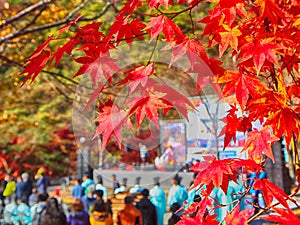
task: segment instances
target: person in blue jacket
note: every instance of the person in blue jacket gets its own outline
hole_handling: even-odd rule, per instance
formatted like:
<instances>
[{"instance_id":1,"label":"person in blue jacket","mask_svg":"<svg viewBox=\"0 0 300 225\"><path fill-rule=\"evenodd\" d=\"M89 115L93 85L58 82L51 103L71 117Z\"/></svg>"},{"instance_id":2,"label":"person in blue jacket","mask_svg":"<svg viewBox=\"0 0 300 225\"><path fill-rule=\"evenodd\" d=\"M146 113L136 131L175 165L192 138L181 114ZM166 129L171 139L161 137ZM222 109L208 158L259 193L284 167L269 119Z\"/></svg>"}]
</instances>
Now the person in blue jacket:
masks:
<instances>
[{"instance_id":1,"label":"person in blue jacket","mask_svg":"<svg viewBox=\"0 0 300 225\"><path fill-rule=\"evenodd\" d=\"M167 202L169 207L173 206L172 205L172 204L177 202L181 207L185 201L188 197L188 193L184 186L180 184L182 178L177 175L172 179L172 186L169 191L168 198Z\"/></svg>"},{"instance_id":2,"label":"person in blue jacket","mask_svg":"<svg viewBox=\"0 0 300 225\"><path fill-rule=\"evenodd\" d=\"M159 179L159 177L155 177L154 180L154 187L150 189L149 196L150 194L150 200L155 207L156 207L157 217L157 225L163 225L164 223L164 215L166 211L166 195L164 191L160 186Z\"/></svg>"},{"instance_id":3,"label":"person in blue jacket","mask_svg":"<svg viewBox=\"0 0 300 225\"><path fill-rule=\"evenodd\" d=\"M39 193L41 194L42 193L46 193L47 191L47 189L50 183L48 178L47 178L43 172L40 175L40 176L37 181L36 185Z\"/></svg>"},{"instance_id":4,"label":"person in blue jacket","mask_svg":"<svg viewBox=\"0 0 300 225\"><path fill-rule=\"evenodd\" d=\"M81 186L82 186L84 190L84 194L87 194L88 190L88 187L92 185L95 185L95 183L93 179L91 179L91 177L87 174L85 174L82 178L83 183L82 181Z\"/></svg>"},{"instance_id":5,"label":"person in blue jacket","mask_svg":"<svg viewBox=\"0 0 300 225\"><path fill-rule=\"evenodd\" d=\"M82 180L78 179L76 181L75 179L74 186L72 188L71 193L74 199L79 199L83 196L84 192L84 188L81 185L81 181Z\"/></svg>"}]
</instances>

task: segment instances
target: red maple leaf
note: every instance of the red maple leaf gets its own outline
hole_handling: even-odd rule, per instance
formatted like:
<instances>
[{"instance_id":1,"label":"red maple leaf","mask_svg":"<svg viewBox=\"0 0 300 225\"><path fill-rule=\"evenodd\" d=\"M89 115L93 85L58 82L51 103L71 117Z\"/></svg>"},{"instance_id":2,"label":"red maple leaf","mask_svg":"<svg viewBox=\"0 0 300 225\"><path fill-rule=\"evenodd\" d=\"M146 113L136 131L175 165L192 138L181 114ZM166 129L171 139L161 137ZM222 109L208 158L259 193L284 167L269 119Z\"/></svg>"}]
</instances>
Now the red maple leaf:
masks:
<instances>
[{"instance_id":1,"label":"red maple leaf","mask_svg":"<svg viewBox=\"0 0 300 225\"><path fill-rule=\"evenodd\" d=\"M283 11L279 8L278 9L278 4L273 0L256 0L258 1L254 2L260 6L259 13L259 17L263 20L266 18L272 22L273 24L277 25L280 21L281 20L285 21L286 19L286 17Z\"/></svg>"},{"instance_id":2,"label":"red maple leaf","mask_svg":"<svg viewBox=\"0 0 300 225\"><path fill-rule=\"evenodd\" d=\"M79 40L75 39L72 38L71 40L62 46L61 45L53 55L53 59L57 60L56 61L56 67L58 67L58 65L64 53L68 53L66 54L71 55L73 49L76 45L80 43Z\"/></svg>"},{"instance_id":3,"label":"red maple leaf","mask_svg":"<svg viewBox=\"0 0 300 225\"><path fill-rule=\"evenodd\" d=\"M163 15L159 15L161 16L153 17L152 16L151 20L145 28L150 34L151 36L150 41L154 39L161 33L163 33L168 43L169 42L178 38L184 38L185 36L182 32L178 25L175 24L172 20L167 17Z\"/></svg>"},{"instance_id":4,"label":"red maple leaf","mask_svg":"<svg viewBox=\"0 0 300 225\"><path fill-rule=\"evenodd\" d=\"M182 217L179 222L175 223L178 225L187 225L185 224L192 225L218 225L219 223L216 219L217 214L212 214L214 215L209 215L206 217L198 217L198 216L191 218L193 217L186 216L182 216Z\"/></svg>"},{"instance_id":5,"label":"red maple leaf","mask_svg":"<svg viewBox=\"0 0 300 225\"><path fill-rule=\"evenodd\" d=\"M164 6L167 10L169 4L172 5L172 1L170 0L149 0L149 4L150 8L151 9L155 7L157 7L160 5Z\"/></svg>"},{"instance_id":6,"label":"red maple leaf","mask_svg":"<svg viewBox=\"0 0 300 225\"><path fill-rule=\"evenodd\" d=\"M279 203L281 203L284 207L289 208L287 201L288 199L292 200L285 192L267 179L256 179L253 185L253 189L256 190L261 190L265 201L268 207L272 205L274 199L277 199Z\"/></svg>"},{"instance_id":7,"label":"red maple leaf","mask_svg":"<svg viewBox=\"0 0 300 225\"><path fill-rule=\"evenodd\" d=\"M50 50L46 50L49 44L53 39L53 35L48 37L46 41L45 41L34 51L25 64L25 68L21 73L20 75L25 74L27 74L21 86L23 86L27 81L27 80L31 78L31 82L33 82L37 76L42 70L44 67L49 61L51 57L52 53Z\"/></svg>"},{"instance_id":8,"label":"red maple leaf","mask_svg":"<svg viewBox=\"0 0 300 225\"><path fill-rule=\"evenodd\" d=\"M197 225L195 224L202 225L216 225L220 223L216 220L216 214L213 214L207 215L207 207L212 207L213 203L212 204L212 199L207 196L208 195L204 196L203 197L200 202L196 202L192 203L188 209L186 209L184 214L181 218L181 220L177 223L175 224L179 225L192 224ZM187 214L195 213L197 211L196 216L192 217L191 217Z\"/></svg>"},{"instance_id":9,"label":"red maple leaf","mask_svg":"<svg viewBox=\"0 0 300 225\"><path fill-rule=\"evenodd\" d=\"M163 109L170 108L170 105L165 103L164 102L163 98L166 94L162 92L144 90L146 91L142 93L140 97L136 97L132 98L129 100L127 105L130 106L129 115L136 113L136 117L137 125L139 128L144 118L146 117L153 122L157 127L159 126L158 121L158 109Z\"/></svg>"},{"instance_id":10,"label":"red maple leaf","mask_svg":"<svg viewBox=\"0 0 300 225\"><path fill-rule=\"evenodd\" d=\"M298 137L300 133L300 120L298 115L288 103L290 102L288 94L285 91L285 87L277 92L267 91L261 94L260 98L251 99L248 103L246 110L249 110L249 117L251 117L253 121L257 120L264 121L264 126L271 126L273 131L274 135L279 138L284 135L287 143L288 145L295 134L296 137ZM293 126L290 125L293 124Z\"/></svg>"},{"instance_id":11,"label":"red maple leaf","mask_svg":"<svg viewBox=\"0 0 300 225\"><path fill-rule=\"evenodd\" d=\"M266 126L271 126L273 130L274 135L278 137L280 137L284 134L287 144L289 144L294 134L297 138L300 132L300 120L298 115L288 106L286 106L282 108L277 108L275 103L273 106L273 113L269 115L265 123ZM272 109L272 105L270 105L271 110ZM293 124L293 126L290 125Z\"/></svg>"},{"instance_id":12,"label":"red maple leaf","mask_svg":"<svg viewBox=\"0 0 300 225\"><path fill-rule=\"evenodd\" d=\"M206 185L207 194L211 193L212 190L215 186L216 188L221 187L224 192L227 193L227 191L229 180L233 180L236 181L236 174L238 174L237 168L240 167L231 159L218 160L213 156L206 156L208 157L204 157L204 161L202 161L191 167L191 170L194 171L199 172L197 176L194 181L193 186L194 187Z\"/></svg>"},{"instance_id":13,"label":"red maple leaf","mask_svg":"<svg viewBox=\"0 0 300 225\"><path fill-rule=\"evenodd\" d=\"M239 206L235 207L233 211L228 213L227 214L225 218L225 224L228 225L248 225L247 220L253 215L254 209L248 210L242 210L241 212Z\"/></svg>"},{"instance_id":14,"label":"red maple leaf","mask_svg":"<svg viewBox=\"0 0 300 225\"><path fill-rule=\"evenodd\" d=\"M97 87L93 92L91 95L91 96L84 110L84 111L88 110L98 97L103 90L105 86L105 84L98 82L98 86Z\"/></svg>"},{"instance_id":15,"label":"red maple leaf","mask_svg":"<svg viewBox=\"0 0 300 225\"><path fill-rule=\"evenodd\" d=\"M274 157L273 155L271 146L274 142L279 140L279 138L275 136L271 133L271 129L268 125L267 127L265 127L261 130L260 131L255 128L250 132L248 133L248 137L245 144L243 149L242 152L246 150L248 151L248 157L258 163L261 162L262 158L262 152L274 162Z\"/></svg>"},{"instance_id":16,"label":"red maple leaf","mask_svg":"<svg viewBox=\"0 0 300 225\"><path fill-rule=\"evenodd\" d=\"M75 19L73 21L66 23L68 24L62 27L57 31L58 35L58 36L62 33L68 31L71 26L76 24L79 19L80 19L81 15L79 15L81 14L77 15Z\"/></svg>"},{"instance_id":17,"label":"red maple leaf","mask_svg":"<svg viewBox=\"0 0 300 225\"><path fill-rule=\"evenodd\" d=\"M198 22L207 24L206 25L205 27L202 35L213 35L218 33L219 29L223 28L220 25L220 20L222 16L222 10L219 8L215 8L212 10L208 10L209 16L205 17L199 21Z\"/></svg>"},{"instance_id":18,"label":"red maple leaf","mask_svg":"<svg viewBox=\"0 0 300 225\"><path fill-rule=\"evenodd\" d=\"M134 92L136 89L145 88L147 85L149 78L149 76L155 72L154 69L153 65L155 64L151 63L150 64L146 66L142 65L143 66L137 66L130 70L124 72L124 74L126 74L127 75L125 79L119 83L119 85L123 85L124 84L129 83L130 93ZM150 83L154 83L156 82L152 82Z\"/></svg>"},{"instance_id":19,"label":"red maple leaf","mask_svg":"<svg viewBox=\"0 0 300 225\"><path fill-rule=\"evenodd\" d=\"M99 48L101 48L102 51L100 52L105 52L108 50L104 51L102 50L105 49L109 49L107 48L103 48L103 46L106 46L104 42L101 46L101 41L100 43L101 38L105 38L105 35L100 31L99 31L101 23L103 22L93 22L93 23L85 25L85 26L79 28L78 32L76 32L74 38L75 38L80 41L83 45L86 44L95 44L93 45L87 45L80 48L78 49L86 51L87 47L91 46L96 54L97 53L99 52Z\"/></svg>"},{"instance_id":20,"label":"red maple leaf","mask_svg":"<svg viewBox=\"0 0 300 225\"><path fill-rule=\"evenodd\" d=\"M116 60L111 58L108 52L100 56L98 58L97 55L89 55L82 57L81 57L74 59L77 63L83 64L74 76L75 77L82 74L89 74L91 78L92 83L92 87L94 87L97 82L103 82L101 83L111 82L111 79L114 74L119 71L119 69L115 62Z\"/></svg>"},{"instance_id":21,"label":"red maple leaf","mask_svg":"<svg viewBox=\"0 0 300 225\"><path fill-rule=\"evenodd\" d=\"M267 60L271 63L275 64L279 66L276 55L276 50L280 48L275 42L273 37L268 39L263 39L259 41L253 40L249 40L249 43L243 45L240 49L239 57L242 61L238 64L241 65L246 61L252 58L253 58L254 65L257 71L258 74L264 64L265 60Z\"/></svg>"},{"instance_id":22,"label":"red maple leaf","mask_svg":"<svg viewBox=\"0 0 300 225\"><path fill-rule=\"evenodd\" d=\"M248 117L237 117L236 113L238 110L235 105L230 105L231 108L228 112L227 116L221 120L225 123L225 124L218 136L220 137L221 136L225 134L224 142L224 146L223 150L227 147L232 139L236 142L236 131L245 132L252 127L252 126Z\"/></svg>"},{"instance_id":23,"label":"red maple leaf","mask_svg":"<svg viewBox=\"0 0 300 225\"><path fill-rule=\"evenodd\" d=\"M130 120L128 120L128 116L126 113L110 100L109 100L101 107L101 111L99 115L95 120L98 124L98 125L94 138L102 134L102 146L104 149L112 135L113 136L114 136L120 147L121 145L122 129L123 125L128 125L126 126L131 127Z\"/></svg>"},{"instance_id":24,"label":"red maple leaf","mask_svg":"<svg viewBox=\"0 0 300 225\"><path fill-rule=\"evenodd\" d=\"M120 12L119 15L124 17L126 15L131 15L136 8L142 5L142 2L139 0L130 0L126 2L126 3Z\"/></svg>"},{"instance_id":25,"label":"red maple leaf","mask_svg":"<svg viewBox=\"0 0 300 225\"><path fill-rule=\"evenodd\" d=\"M221 40L219 47L219 57L222 57L223 54L227 49L229 45L235 50L237 50L238 44L238 36L241 36L242 34L240 30L239 31L238 26L236 26L232 28L229 27L225 24L223 24L223 28L226 30L224 32L220 32Z\"/></svg>"},{"instance_id":26,"label":"red maple leaf","mask_svg":"<svg viewBox=\"0 0 300 225\"><path fill-rule=\"evenodd\" d=\"M234 7L238 4L240 3L244 4L245 3L244 0L230 0L232 1L224 0L220 0L217 5L218 6L221 8L229 8Z\"/></svg>"},{"instance_id":27,"label":"red maple leaf","mask_svg":"<svg viewBox=\"0 0 300 225\"><path fill-rule=\"evenodd\" d=\"M262 93L267 90L267 89L263 83L255 76L241 73L237 71L226 70L224 74L220 75L218 79L218 83L220 83L225 84L223 88L223 97L227 97L235 93L236 95L237 100L244 111L245 108L250 95L253 97L259 93Z\"/></svg>"},{"instance_id":28,"label":"red maple leaf","mask_svg":"<svg viewBox=\"0 0 300 225\"><path fill-rule=\"evenodd\" d=\"M23 86L27 81L27 80L31 78L31 83L34 81L38 74L39 74L49 61L51 56L51 51L45 50L44 50L37 55L35 54L34 53L35 57L30 57L30 58L27 63L26 62L25 68L20 75L25 74L27 74L22 84L20 85Z\"/></svg>"},{"instance_id":29,"label":"red maple leaf","mask_svg":"<svg viewBox=\"0 0 300 225\"><path fill-rule=\"evenodd\" d=\"M236 182L236 175L239 174L239 169L242 168L248 171L254 171L259 172L262 170L262 166L254 161L249 159L245 160L236 158L230 159L217 160L215 156L203 156L204 160L192 166L191 169L193 171L199 172L197 176L194 180L193 185L191 188L196 187L200 188L206 184L206 195L210 194L214 187L218 188L219 186L226 193L227 191L229 180Z\"/></svg>"},{"instance_id":30,"label":"red maple leaf","mask_svg":"<svg viewBox=\"0 0 300 225\"><path fill-rule=\"evenodd\" d=\"M108 40L110 40L112 36L114 36L114 40L117 44L119 43L124 39L127 43L131 45L134 39L134 38L138 38L142 40L144 39L142 29L144 29L146 25L140 22L140 19L135 19L130 22L129 23L130 17L131 16L124 17L120 16L116 16L116 20L113 24L110 29L110 31L106 38Z\"/></svg>"},{"instance_id":31,"label":"red maple leaf","mask_svg":"<svg viewBox=\"0 0 300 225\"><path fill-rule=\"evenodd\" d=\"M163 49L167 50L171 48L172 48L172 54L169 66L173 65L177 60L184 56L187 56L190 62L192 69L194 64L199 63L199 61L203 61L207 62L208 58L208 57L203 47L199 41L200 40L189 38L190 37L185 37L182 39L177 39L177 44L175 45L171 43L171 44Z\"/></svg>"},{"instance_id":32,"label":"red maple leaf","mask_svg":"<svg viewBox=\"0 0 300 225\"><path fill-rule=\"evenodd\" d=\"M273 207L272 209L276 212L265 216L262 216L261 218L268 221L272 221L278 223L278 225L300 225L300 221L297 215L294 214L290 209L286 209Z\"/></svg>"}]
</instances>

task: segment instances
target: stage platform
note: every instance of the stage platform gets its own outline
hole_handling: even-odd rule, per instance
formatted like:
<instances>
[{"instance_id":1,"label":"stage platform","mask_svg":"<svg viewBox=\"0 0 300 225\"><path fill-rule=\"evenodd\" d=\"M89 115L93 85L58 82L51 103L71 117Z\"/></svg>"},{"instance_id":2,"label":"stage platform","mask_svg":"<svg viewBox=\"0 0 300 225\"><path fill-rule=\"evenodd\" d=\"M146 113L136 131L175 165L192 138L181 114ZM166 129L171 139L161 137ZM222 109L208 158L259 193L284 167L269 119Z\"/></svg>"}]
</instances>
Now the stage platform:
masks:
<instances>
[{"instance_id":1,"label":"stage platform","mask_svg":"<svg viewBox=\"0 0 300 225\"><path fill-rule=\"evenodd\" d=\"M140 183L141 187L147 188L151 188L153 186L155 177L160 177L160 186L164 189L169 189L171 186L171 181L174 176L178 173L182 178L181 184L182 184L186 187L190 187L190 183L193 179L193 172L187 172L167 171L162 171L153 169L153 170L146 169L134 170L116 170L102 169L98 169L94 171L94 179L97 183L97 176L100 175L102 176L104 185L108 187L112 187L111 177L114 173L120 184L124 178L127 178L127 187L135 186L134 185L137 177L141 177Z\"/></svg>"}]
</instances>

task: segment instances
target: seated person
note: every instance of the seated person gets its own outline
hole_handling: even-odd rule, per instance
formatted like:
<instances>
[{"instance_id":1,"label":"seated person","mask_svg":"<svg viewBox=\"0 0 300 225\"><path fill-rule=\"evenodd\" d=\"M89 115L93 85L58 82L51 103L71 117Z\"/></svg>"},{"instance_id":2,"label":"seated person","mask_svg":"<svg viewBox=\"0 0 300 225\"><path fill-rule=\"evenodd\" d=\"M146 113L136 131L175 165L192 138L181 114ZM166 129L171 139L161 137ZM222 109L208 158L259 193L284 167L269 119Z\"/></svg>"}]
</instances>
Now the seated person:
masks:
<instances>
[{"instance_id":1,"label":"seated person","mask_svg":"<svg viewBox=\"0 0 300 225\"><path fill-rule=\"evenodd\" d=\"M123 193L127 191L127 184L126 186L127 182L128 179L127 178L123 178L122 182L120 187L115 189L114 194Z\"/></svg>"},{"instance_id":2,"label":"seated person","mask_svg":"<svg viewBox=\"0 0 300 225\"><path fill-rule=\"evenodd\" d=\"M143 189L140 185L140 183L141 177L137 177L135 183L135 185L131 188L130 188L129 192L130 194L141 193L141 192Z\"/></svg>"}]
</instances>

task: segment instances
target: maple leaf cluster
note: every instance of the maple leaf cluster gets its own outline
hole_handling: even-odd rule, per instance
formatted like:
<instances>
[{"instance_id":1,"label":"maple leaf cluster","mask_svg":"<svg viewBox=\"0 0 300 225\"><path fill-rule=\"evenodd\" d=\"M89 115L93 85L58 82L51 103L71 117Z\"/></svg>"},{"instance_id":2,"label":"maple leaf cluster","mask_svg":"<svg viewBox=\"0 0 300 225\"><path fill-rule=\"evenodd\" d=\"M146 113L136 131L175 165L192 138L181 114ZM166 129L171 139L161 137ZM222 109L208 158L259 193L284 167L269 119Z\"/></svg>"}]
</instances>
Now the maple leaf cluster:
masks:
<instances>
[{"instance_id":1,"label":"maple leaf cluster","mask_svg":"<svg viewBox=\"0 0 300 225\"><path fill-rule=\"evenodd\" d=\"M114 86L124 90L124 100L118 103L111 99L100 100L99 107L99 114L95 120L98 125L94 137L101 135L104 148L113 135L121 146L122 129L125 125L131 129L139 128L146 117L158 126L159 111L165 113L172 108L176 108L182 116L187 118L188 110L195 108L185 95L167 83L161 76L152 53L146 61L140 62L129 68L119 68L118 60L112 56L112 51L118 49L122 44L126 44L131 48L136 40L147 42L154 42L153 51L157 48L159 40L167 44L163 50L171 50L169 65L171 67L185 60L189 64L182 73L195 75L195 91L197 95L208 83L220 95L220 99L231 102L231 107L223 121L226 124L219 135L225 135L224 148L232 141L236 141L236 132L247 132L248 138L242 150L248 152L248 160L228 159L219 160L213 157L208 158L191 168L199 174L195 179L193 187L203 191L204 198L186 211L197 210L197 217L191 217L186 214L179 223L186 224L219 224L214 215L207 213L207 207L213 205L212 200L209 196L214 188L220 188L226 193L230 181L237 181L236 175L245 170L258 173L263 170L265 156L275 161L271 148L273 143L283 137L288 145L298 140L300 133L299 104L300 92L299 86L300 30L299 6L296 0L285 1L281 0L258 0L254 1L242 0L226 0L206 1L211 4L206 16L195 23L192 17L192 11L206 0L181 0L177 1L155 0L144 1L140 0L128 0L117 14L108 32L101 21L79 26L80 16L60 29L46 40L30 57L22 74L26 75L24 82L34 81L43 68L54 63L57 67L63 55L67 54L81 67L73 76L89 76L94 90L86 107L91 107L101 94ZM285 218L292 218L294 224L299 224L299 220L293 215L291 210L283 210L275 207L279 204L288 209L287 201L291 198L267 179L262 180L256 177L249 186L245 182L246 190L241 198L243 198L251 188L261 190L267 206L263 211L272 210L276 213L264 217L280 224L292 224ZM246 224L256 217L250 210L241 211L236 207L228 213L223 222L227 224ZM191 20L192 29L187 33L175 22L178 15L187 15ZM50 48L51 42L66 40L64 44L55 50ZM209 57L207 49L217 49L219 58ZM233 64L229 69L222 62L225 57L231 57ZM263 127L259 130L251 125L258 121ZM205 25L203 32L197 30L199 24ZM202 39L208 37L208 46L204 46ZM293 147L294 155L298 157L297 149ZM144 9L147 13L140 14ZM174 5L181 7L173 9Z\"/></svg>"}]
</instances>

